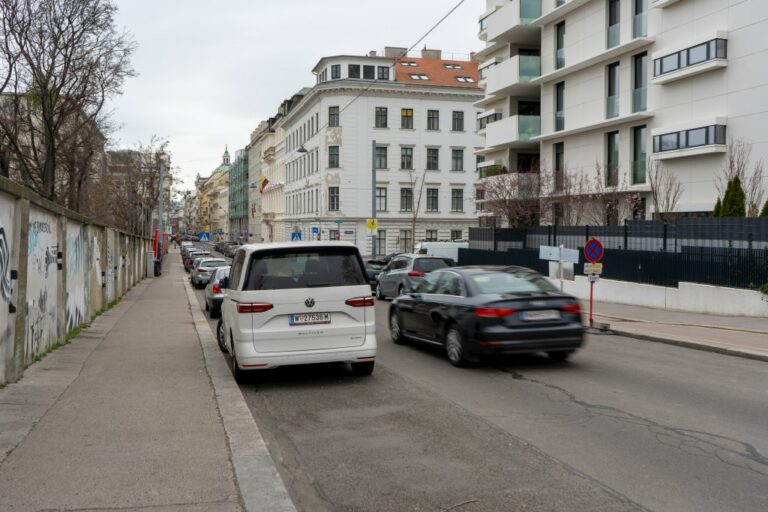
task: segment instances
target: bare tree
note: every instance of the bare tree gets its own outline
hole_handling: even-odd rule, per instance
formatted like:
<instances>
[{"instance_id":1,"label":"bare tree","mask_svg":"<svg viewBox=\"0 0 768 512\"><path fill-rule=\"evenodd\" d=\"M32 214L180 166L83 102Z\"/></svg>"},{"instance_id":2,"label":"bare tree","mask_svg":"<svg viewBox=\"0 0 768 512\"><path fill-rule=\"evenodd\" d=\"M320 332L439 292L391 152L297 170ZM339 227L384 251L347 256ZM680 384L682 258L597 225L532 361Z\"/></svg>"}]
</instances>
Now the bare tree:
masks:
<instances>
[{"instance_id":1,"label":"bare tree","mask_svg":"<svg viewBox=\"0 0 768 512\"><path fill-rule=\"evenodd\" d=\"M647 163L647 177L649 185L651 189L651 197L654 207L654 212L658 215L661 220L669 220L670 216L676 208L682 194L683 188L681 183L676 175L666 170L659 160L652 158L648 158Z\"/></svg>"},{"instance_id":2,"label":"bare tree","mask_svg":"<svg viewBox=\"0 0 768 512\"><path fill-rule=\"evenodd\" d=\"M752 144L742 139L736 139L731 137L728 141L725 162L716 181L716 187L719 197L723 197L728 184L732 179L739 177L745 194L745 204L748 217L755 217L759 215L765 192L763 175L764 169L764 162L762 158L752 162Z\"/></svg>"},{"instance_id":3,"label":"bare tree","mask_svg":"<svg viewBox=\"0 0 768 512\"><path fill-rule=\"evenodd\" d=\"M528 226L538 223L541 211L540 202L542 194L540 176L537 168L535 172L521 173L504 173L486 178L483 184L484 196L484 206L486 210L505 220L509 227L517 227Z\"/></svg>"},{"instance_id":4,"label":"bare tree","mask_svg":"<svg viewBox=\"0 0 768 512\"><path fill-rule=\"evenodd\" d=\"M600 164L596 162L594 175L587 179L584 201L584 222L595 225L615 225L631 217L634 210L639 200L639 196L628 191L626 179L618 169L605 169Z\"/></svg>"}]
</instances>

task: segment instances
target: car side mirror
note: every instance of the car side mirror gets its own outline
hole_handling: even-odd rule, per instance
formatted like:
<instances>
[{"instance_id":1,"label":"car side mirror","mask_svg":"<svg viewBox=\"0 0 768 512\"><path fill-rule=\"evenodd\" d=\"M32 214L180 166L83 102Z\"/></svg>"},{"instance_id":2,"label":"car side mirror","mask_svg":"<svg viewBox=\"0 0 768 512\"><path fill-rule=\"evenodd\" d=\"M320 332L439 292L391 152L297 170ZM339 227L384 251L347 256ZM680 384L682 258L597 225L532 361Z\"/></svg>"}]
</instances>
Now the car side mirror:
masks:
<instances>
[{"instance_id":1,"label":"car side mirror","mask_svg":"<svg viewBox=\"0 0 768 512\"><path fill-rule=\"evenodd\" d=\"M229 279L229 277L223 277L219 282L220 285L222 289L228 289Z\"/></svg>"}]
</instances>

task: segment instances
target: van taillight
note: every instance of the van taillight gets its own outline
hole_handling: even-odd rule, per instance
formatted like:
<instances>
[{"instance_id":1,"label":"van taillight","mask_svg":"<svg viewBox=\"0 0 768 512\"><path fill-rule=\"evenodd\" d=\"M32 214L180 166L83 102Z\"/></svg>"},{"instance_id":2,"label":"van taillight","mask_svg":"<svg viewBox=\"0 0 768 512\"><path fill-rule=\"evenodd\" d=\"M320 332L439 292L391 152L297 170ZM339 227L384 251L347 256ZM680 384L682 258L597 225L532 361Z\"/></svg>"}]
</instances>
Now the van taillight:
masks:
<instances>
[{"instance_id":1,"label":"van taillight","mask_svg":"<svg viewBox=\"0 0 768 512\"><path fill-rule=\"evenodd\" d=\"M215 294L220 294L222 289L221 288L220 284L218 282L212 285L212 292Z\"/></svg>"},{"instance_id":2,"label":"van taillight","mask_svg":"<svg viewBox=\"0 0 768 512\"><path fill-rule=\"evenodd\" d=\"M268 303L237 303L237 312L241 314L259 313L264 312L271 310L274 306Z\"/></svg>"},{"instance_id":3,"label":"van taillight","mask_svg":"<svg viewBox=\"0 0 768 512\"><path fill-rule=\"evenodd\" d=\"M348 299L345 302L346 305L353 307L371 307L375 305L375 300L371 297L361 296L363 297L356 297Z\"/></svg>"}]
</instances>

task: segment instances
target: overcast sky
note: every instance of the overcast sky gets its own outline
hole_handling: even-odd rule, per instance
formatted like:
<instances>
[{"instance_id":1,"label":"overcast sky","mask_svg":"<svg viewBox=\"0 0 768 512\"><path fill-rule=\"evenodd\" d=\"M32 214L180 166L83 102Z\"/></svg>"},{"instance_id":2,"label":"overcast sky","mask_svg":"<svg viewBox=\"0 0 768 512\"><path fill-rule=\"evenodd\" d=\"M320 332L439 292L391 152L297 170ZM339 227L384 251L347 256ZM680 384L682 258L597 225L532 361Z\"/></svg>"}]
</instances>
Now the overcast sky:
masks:
<instances>
[{"instance_id":1,"label":"overcast sky","mask_svg":"<svg viewBox=\"0 0 768 512\"><path fill-rule=\"evenodd\" d=\"M389 46L410 47L431 27L456 4L459 0L324 0L218 0L117 0L120 11L117 23L132 33L139 47L132 61L139 76L128 81L123 95L113 102L115 121L122 126L116 137L117 147L133 147L139 142L147 142L153 134L170 139L174 166L179 166L181 176L190 189L196 174L207 175L219 164L226 143L234 158L234 150L245 146L259 121L274 114L281 101L303 87L315 84L311 70L322 56L340 54L362 54ZM477 38L477 20L485 8L485 0L467 0L424 41L428 47L465 54L483 47Z\"/></svg>"}]
</instances>

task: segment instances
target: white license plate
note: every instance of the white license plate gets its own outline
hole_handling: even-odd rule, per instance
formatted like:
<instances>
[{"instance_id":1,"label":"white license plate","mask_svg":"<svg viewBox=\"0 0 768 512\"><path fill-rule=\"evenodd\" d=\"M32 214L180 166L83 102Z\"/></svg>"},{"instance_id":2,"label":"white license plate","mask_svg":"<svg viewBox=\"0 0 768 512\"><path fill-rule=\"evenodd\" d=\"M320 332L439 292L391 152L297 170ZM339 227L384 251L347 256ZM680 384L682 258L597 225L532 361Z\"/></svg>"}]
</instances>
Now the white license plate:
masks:
<instances>
[{"instance_id":1,"label":"white license plate","mask_svg":"<svg viewBox=\"0 0 768 512\"><path fill-rule=\"evenodd\" d=\"M331 313L304 313L302 314L291 314L289 318L289 322L291 326L298 325L325 324L331 323Z\"/></svg>"},{"instance_id":2,"label":"white license plate","mask_svg":"<svg viewBox=\"0 0 768 512\"><path fill-rule=\"evenodd\" d=\"M555 310L540 310L538 311L527 311L523 312L521 316L522 320L527 321L541 321L556 320L561 318L559 311Z\"/></svg>"}]
</instances>

